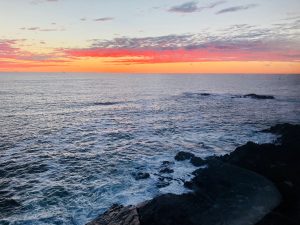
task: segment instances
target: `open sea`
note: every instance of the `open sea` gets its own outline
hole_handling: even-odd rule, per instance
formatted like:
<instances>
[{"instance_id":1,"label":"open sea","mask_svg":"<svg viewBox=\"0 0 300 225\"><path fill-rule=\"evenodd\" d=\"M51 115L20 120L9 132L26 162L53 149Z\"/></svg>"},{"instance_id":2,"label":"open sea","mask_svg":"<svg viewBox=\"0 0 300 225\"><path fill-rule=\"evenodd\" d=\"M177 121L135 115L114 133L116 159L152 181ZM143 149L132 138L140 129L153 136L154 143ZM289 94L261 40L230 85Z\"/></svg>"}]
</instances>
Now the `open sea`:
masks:
<instances>
[{"instance_id":1,"label":"open sea","mask_svg":"<svg viewBox=\"0 0 300 225\"><path fill-rule=\"evenodd\" d=\"M163 193L186 193L181 181L192 179L188 174L196 168L186 162L174 162L174 157L178 151L190 151L201 157L226 154L248 141L263 143L274 141L275 137L270 134L257 132L278 123L300 123L300 75L149 75L63 73L0 73L0 224L25 225L37 225L50 224L83 225L104 211L114 203L135 204ZM167 175L174 179L167 187L158 187L159 178L158 171L165 160L170 161L175 173ZM262 95L272 95L276 99L257 99L241 96L250 93ZM147 172L151 175L149 179L135 181L133 174L138 172Z\"/></svg>"}]
</instances>

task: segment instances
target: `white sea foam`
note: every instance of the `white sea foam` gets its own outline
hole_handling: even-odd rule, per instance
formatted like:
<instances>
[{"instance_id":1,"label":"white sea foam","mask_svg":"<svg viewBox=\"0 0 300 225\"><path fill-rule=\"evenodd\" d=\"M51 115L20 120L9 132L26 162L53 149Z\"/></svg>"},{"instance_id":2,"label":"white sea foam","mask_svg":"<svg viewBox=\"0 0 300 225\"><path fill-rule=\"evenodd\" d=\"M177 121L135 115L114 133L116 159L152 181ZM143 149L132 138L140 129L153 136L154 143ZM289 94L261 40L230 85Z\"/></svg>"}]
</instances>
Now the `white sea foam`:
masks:
<instances>
[{"instance_id":1,"label":"white sea foam","mask_svg":"<svg viewBox=\"0 0 300 225\"><path fill-rule=\"evenodd\" d=\"M197 76L193 75L175 76L146 76L81 74L65 75L27 74L11 75L0 74L0 177L1 189L0 198L15 200L23 206L12 210L0 210L0 224L10 220L11 225L36 224L83 224L103 212L114 203L135 204L163 193L179 194L188 191L183 186L183 182L192 178L191 173L195 168L188 162L175 162L174 157L178 151L189 151L203 158L215 154L221 155L233 151L236 147L249 141L261 143L274 141L274 136L258 131L280 122L300 123L300 76L285 76L280 79L276 76ZM250 93L274 95L275 99L262 100L234 97ZM171 162L169 166L175 173L159 174L163 161ZM151 178L136 181L131 174L137 172L148 172ZM157 187L160 176L171 177L170 184L164 187Z\"/></svg>"}]
</instances>

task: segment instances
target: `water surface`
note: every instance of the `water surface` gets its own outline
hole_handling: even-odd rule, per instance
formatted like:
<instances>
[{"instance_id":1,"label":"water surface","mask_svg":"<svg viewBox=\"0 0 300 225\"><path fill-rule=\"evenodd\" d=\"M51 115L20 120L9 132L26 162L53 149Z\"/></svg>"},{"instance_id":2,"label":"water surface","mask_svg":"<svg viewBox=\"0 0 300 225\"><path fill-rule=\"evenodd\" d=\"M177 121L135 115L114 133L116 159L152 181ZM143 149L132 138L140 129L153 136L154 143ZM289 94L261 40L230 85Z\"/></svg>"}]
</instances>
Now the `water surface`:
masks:
<instances>
[{"instance_id":1,"label":"water surface","mask_svg":"<svg viewBox=\"0 0 300 225\"><path fill-rule=\"evenodd\" d=\"M260 143L273 141L273 135L256 132L272 125L285 122L300 123L300 76L256 75L251 76L243 75L121 75L99 74L25 74L1 73L0 78L0 199L7 200L0 211L0 224L83 224L102 212L113 203L133 204L166 192L180 193L184 192L181 181L173 182L169 187L161 188L156 187L158 177L154 175L159 169L163 160L172 161L175 154L179 151L190 151L203 158L213 154L225 154L231 152L239 145L251 140ZM174 178L191 179L186 174L195 168L184 162L171 165L175 169ZM273 95L275 99L261 100L240 97L249 93ZM143 171L152 173L150 179L135 182L132 172Z\"/></svg>"}]
</instances>

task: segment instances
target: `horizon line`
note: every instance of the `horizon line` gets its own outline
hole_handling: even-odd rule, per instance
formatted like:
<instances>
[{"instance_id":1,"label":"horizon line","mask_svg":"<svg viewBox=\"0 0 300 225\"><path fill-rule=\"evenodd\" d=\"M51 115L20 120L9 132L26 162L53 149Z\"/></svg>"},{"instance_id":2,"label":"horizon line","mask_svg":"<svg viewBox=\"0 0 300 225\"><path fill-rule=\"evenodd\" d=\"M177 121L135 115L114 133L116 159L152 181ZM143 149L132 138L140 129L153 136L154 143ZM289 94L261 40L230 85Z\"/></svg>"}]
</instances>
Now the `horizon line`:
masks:
<instances>
[{"instance_id":1,"label":"horizon line","mask_svg":"<svg viewBox=\"0 0 300 225\"><path fill-rule=\"evenodd\" d=\"M148 72L150 73L144 72L104 72L98 71L100 72L90 71L59 71L61 72L55 71L0 71L0 74L7 73L21 73L26 74L31 73L38 74L36 73L45 74L70 74L74 73L79 74L85 73L90 74L103 74L120 75L124 74L129 75L127 74L138 75L300 75L300 73L259 73L261 72L255 73L205 73L201 73L189 72L185 73L179 72L169 72L171 73L165 72L161 72L163 73L157 72Z\"/></svg>"}]
</instances>

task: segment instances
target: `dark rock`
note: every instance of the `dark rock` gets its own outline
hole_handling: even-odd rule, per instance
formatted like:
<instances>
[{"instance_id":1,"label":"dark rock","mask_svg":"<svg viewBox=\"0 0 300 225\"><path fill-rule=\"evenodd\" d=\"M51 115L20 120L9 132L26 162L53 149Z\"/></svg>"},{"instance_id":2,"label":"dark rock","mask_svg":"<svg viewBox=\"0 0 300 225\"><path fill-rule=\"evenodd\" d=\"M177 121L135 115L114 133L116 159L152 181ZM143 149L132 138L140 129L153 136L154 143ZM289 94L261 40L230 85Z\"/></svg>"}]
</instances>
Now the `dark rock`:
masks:
<instances>
[{"instance_id":1,"label":"dark rock","mask_svg":"<svg viewBox=\"0 0 300 225\"><path fill-rule=\"evenodd\" d=\"M170 165L175 163L173 162L167 161L163 161L159 171L159 173L173 173L174 171L173 169L169 168Z\"/></svg>"},{"instance_id":2,"label":"dark rock","mask_svg":"<svg viewBox=\"0 0 300 225\"><path fill-rule=\"evenodd\" d=\"M113 205L110 209L100 216L91 222L90 222L85 225L140 225L139 214L138 216L137 208L134 206L129 206L125 207L120 205Z\"/></svg>"},{"instance_id":3,"label":"dark rock","mask_svg":"<svg viewBox=\"0 0 300 225\"><path fill-rule=\"evenodd\" d=\"M194 154L187 152L181 151L177 153L175 157L175 160L180 161L188 160L195 156Z\"/></svg>"},{"instance_id":4,"label":"dark rock","mask_svg":"<svg viewBox=\"0 0 300 225\"><path fill-rule=\"evenodd\" d=\"M178 152L174 159L178 161L190 160L190 161L193 165L198 167L199 166L203 166L205 163L205 161L199 157L196 156L192 153L182 151Z\"/></svg>"},{"instance_id":5,"label":"dark rock","mask_svg":"<svg viewBox=\"0 0 300 225\"><path fill-rule=\"evenodd\" d=\"M197 167L205 165L205 160L202 159L202 158L194 156L195 157L192 157L190 161L193 165Z\"/></svg>"},{"instance_id":6,"label":"dark rock","mask_svg":"<svg viewBox=\"0 0 300 225\"><path fill-rule=\"evenodd\" d=\"M133 177L137 180L146 179L150 177L150 174L145 172L136 172L138 173L133 173Z\"/></svg>"},{"instance_id":7,"label":"dark rock","mask_svg":"<svg viewBox=\"0 0 300 225\"><path fill-rule=\"evenodd\" d=\"M119 104L121 102L96 102L92 104L95 106L106 106Z\"/></svg>"},{"instance_id":8,"label":"dark rock","mask_svg":"<svg viewBox=\"0 0 300 225\"><path fill-rule=\"evenodd\" d=\"M299 224L300 218L300 162L300 125L280 124L263 131L270 132L281 135L279 145L271 144L256 144L252 142L248 142L247 144L237 148L235 151L228 155L219 158L227 163L233 164L253 171L262 175L271 180L279 190L283 198L281 204L269 214L258 225L284 224L282 225L291 224ZM279 221L285 221L280 223Z\"/></svg>"},{"instance_id":9,"label":"dark rock","mask_svg":"<svg viewBox=\"0 0 300 225\"><path fill-rule=\"evenodd\" d=\"M167 161L163 161L162 164L163 166L167 166L168 165L173 164L173 162Z\"/></svg>"},{"instance_id":10,"label":"dark rock","mask_svg":"<svg viewBox=\"0 0 300 225\"><path fill-rule=\"evenodd\" d=\"M212 94L206 93L200 93L201 96L210 96Z\"/></svg>"},{"instance_id":11,"label":"dark rock","mask_svg":"<svg viewBox=\"0 0 300 225\"><path fill-rule=\"evenodd\" d=\"M174 171L174 170L166 167L166 168L161 169L159 172L162 173L173 173Z\"/></svg>"},{"instance_id":12,"label":"dark rock","mask_svg":"<svg viewBox=\"0 0 300 225\"><path fill-rule=\"evenodd\" d=\"M252 224L259 221L264 215L272 210L279 202L280 196L273 184L261 176L247 170L221 163L212 163L208 169L202 169L202 173L192 181L193 185L194 193L180 195L168 194L159 196L150 201L138 210L140 218L141 224L146 225L198 225L202 224L209 225L222 224L235 225Z\"/></svg>"},{"instance_id":13,"label":"dark rock","mask_svg":"<svg viewBox=\"0 0 300 225\"><path fill-rule=\"evenodd\" d=\"M19 207L22 205L15 200L13 199L0 199L0 209L3 210L7 210L12 209L18 207Z\"/></svg>"},{"instance_id":14,"label":"dark rock","mask_svg":"<svg viewBox=\"0 0 300 225\"><path fill-rule=\"evenodd\" d=\"M159 180L156 184L157 188L162 188L166 187L170 185L170 182L165 180Z\"/></svg>"},{"instance_id":15,"label":"dark rock","mask_svg":"<svg viewBox=\"0 0 300 225\"><path fill-rule=\"evenodd\" d=\"M278 124L268 129L263 130L263 132L268 132L281 135L280 139L279 137L278 139L281 144L285 146L290 146L288 147L296 148L296 146L300 146L300 139L299 137L300 125L294 125L286 123L282 124Z\"/></svg>"},{"instance_id":16,"label":"dark rock","mask_svg":"<svg viewBox=\"0 0 300 225\"><path fill-rule=\"evenodd\" d=\"M200 168L193 172L194 178L190 181L184 182L184 186L194 191L193 192L180 195L169 194L161 195L136 207L141 225L214 225L218 224L229 225L294 225L299 224L300 218L300 151L299 147L300 133L300 125L295 125L285 124L272 127L267 131L281 135L280 144L258 144L250 142L238 148L231 154L219 157L210 157L204 161L208 166L206 169ZM192 153L181 152L176 155L176 160L197 159ZM159 181L162 188L171 181L166 177L160 177ZM124 224L120 222L113 224ZM198 159L200 164L202 161ZM113 213L112 217L116 217Z\"/></svg>"},{"instance_id":17,"label":"dark rock","mask_svg":"<svg viewBox=\"0 0 300 225\"><path fill-rule=\"evenodd\" d=\"M193 187L193 182L191 181L184 181L184 187L189 188L187 189L192 189Z\"/></svg>"},{"instance_id":18,"label":"dark rock","mask_svg":"<svg viewBox=\"0 0 300 225\"><path fill-rule=\"evenodd\" d=\"M5 197L0 195L0 221L1 219L1 218L5 218L15 214L16 212L17 214L19 210L22 210L22 205L14 199ZM0 223L1 225L1 221Z\"/></svg>"},{"instance_id":19,"label":"dark rock","mask_svg":"<svg viewBox=\"0 0 300 225\"><path fill-rule=\"evenodd\" d=\"M294 133L296 132L294 131L299 131L300 127L300 125L295 125L287 123L282 123L284 124L278 124L268 129L263 130L263 132L268 132L280 134L284 136L288 136Z\"/></svg>"},{"instance_id":20,"label":"dark rock","mask_svg":"<svg viewBox=\"0 0 300 225\"><path fill-rule=\"evenodd\" d=\"M167 177L158 175L159 177L157 182L156 185L158 188L163 188L169 186L172 180L175 180L171 177Z\"/></svg>"},{"instance_id":21,"label":"dark rock","mask_svg":"<svg viewBox=\"0 0 300 225\"><path fill-rule=\"evenodd\" d=\"M242 96L245 98L250 98L262 100L265 99L274 99L274 96L268 95L263 95L251 94L247 94Z\"/></svg>"}]
</instances>

